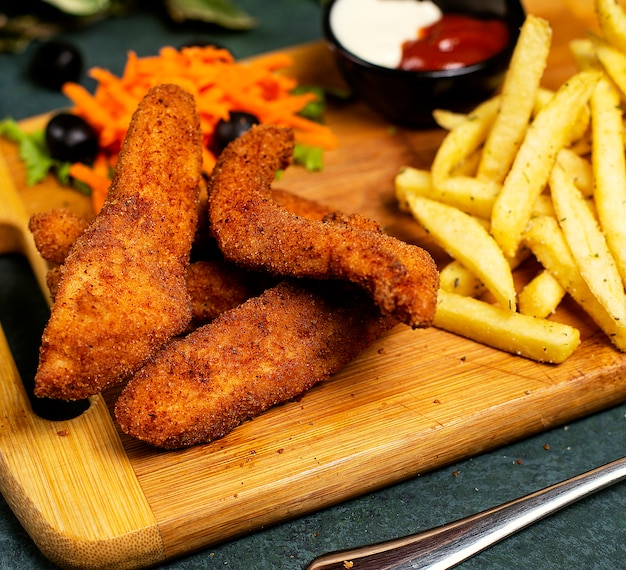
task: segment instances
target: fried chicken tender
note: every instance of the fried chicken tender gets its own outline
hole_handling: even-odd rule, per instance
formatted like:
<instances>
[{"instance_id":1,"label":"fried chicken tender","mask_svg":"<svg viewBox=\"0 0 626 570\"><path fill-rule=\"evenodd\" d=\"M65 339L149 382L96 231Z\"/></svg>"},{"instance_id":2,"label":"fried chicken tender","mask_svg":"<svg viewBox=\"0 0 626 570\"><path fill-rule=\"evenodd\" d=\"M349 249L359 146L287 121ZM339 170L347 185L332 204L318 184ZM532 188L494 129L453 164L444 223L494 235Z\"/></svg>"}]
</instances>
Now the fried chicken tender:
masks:
<instances>
[{"instance_id":1,"label":"fried chicken tender","mask_svg":"<svg viewBox=\"0 0 626 570\"><path fill-rule=\"evenodd\" d=\"M33 236L37 249L43 258L49 262L59 264L63 263L75 241L87 229L89 222L64 208L60 208L34 214L29 221L29 229Z\"/></svg>"},{"instance_id":2,"label":"fried chicken tender","mask_svg":"<svg viewBox=\"0 0 626 570\"><path fill-rule=\"evenodd\" d=\"M247 419L256 416L271 407L297 397L315 384L327 378L354 358L383 332L398 323L394 318L384 316L364 292L354 286L335 282L299 280L293 283L284 282L247 301L183 338L174 340L131 378L119 396L115 408L116 419L124 432L153 446L174 449L211 441L223 436Z\"/></svg>"},{"instance_id":3,"label":"fried chicken tender","mask_svg":"<svg viewBox=\"0 0 626 570\"><path fill-rule=\"evenodd\" d=\"M191 255L198 259L190 263L187 270L186 283L192 306L192 320L188 329L196 328L209 322L225 311L233 308L279 282L265 272L249 271L225 260L204 224L198 223ZM87 221L64 209L54 209L32 216L29 226L34 235L36 247L45 260L62 265L74 242L88 227ZM322 220L326 216L341 216L328 206L281 189L272 189L272 195L275 200L290 211L309 218ZM55 266L48 270L47 283L51 298L55 298L61 276L61 267ZM198 210L200 216L207 213L207 201L201 199ZM344 215L348 223L357 223L353 216Z\"/></svg>"},{"instance_id":4,"label":"fried chicken tender","mask_svg":"<svg viewBox=\"0 0 626 570\"><path fill-rule=\"evenodd\" d=\"M148 358L174 336L185 330L191 318L191 308L185 280L190 250L197 222L197 205L202 164L200 130L193 97L178 86L162 85L150 90L135 112L120 154L116 172L104 206L87 230L78 238L64 262L50 318L43 335L35 386L35 395L66 399L85 398L121 381L141 367Z\"/></svg>"},{"instance_id":5,"label":"fried chicken tender","mask_svg":"<svg viewBox=\"0 0 626 570\"><path fill-rule=\"evenodd\" d=\"M194 329L211 321L224 312L241 304L250 298L259 294L271 283L268 276L248 271L220 258L209 260L200 260L190 264L187 273L187 288L192 304L192 319L190 328Z\"/></svg>"},{"instance_id":6,"label":"fried chicken tender","mask_svg":"<svg viewBox=\"0 0 626 570\"><path fill-rule=\"evenodd\" d=\"M291 213L271 198L271 186L277 170L286 168L290 163L293 151L293 134L290 130L268 125L256 126L229 145L221 154L209 180L209 219L211 230L226 258L252 269L265 269L278 275L317 278L339 278L355 283L367 291L382 311L415 328L431 325L435 313L438 284L438 274L434 261L426 251L368 227L362 219L361 225L333 219L314 220Z\"/></svg>"}]
</instances>

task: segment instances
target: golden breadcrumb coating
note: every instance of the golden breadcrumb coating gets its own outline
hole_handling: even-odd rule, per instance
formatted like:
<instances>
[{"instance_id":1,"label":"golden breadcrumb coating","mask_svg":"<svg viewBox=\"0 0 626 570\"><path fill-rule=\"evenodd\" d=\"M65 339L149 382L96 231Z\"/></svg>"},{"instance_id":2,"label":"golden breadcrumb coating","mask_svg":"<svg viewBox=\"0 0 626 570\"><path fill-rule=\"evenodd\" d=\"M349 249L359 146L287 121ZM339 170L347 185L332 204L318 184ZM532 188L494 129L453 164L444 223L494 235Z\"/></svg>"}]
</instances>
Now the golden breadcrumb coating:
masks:
<instances>
[{"instance_id":1,"label":"golden breadcrumb coating","mask_svg":"<svg viewBox=\"0 0 626 570\"><path fill-rule=\"evenodd\" d=\"M413 327L429 326L434 318L439 280L436 266L430 255L424 250L361 224L347 223L343 216L338 222L329 217L320 221L293 214L271 198L271 186L277 170L284 169L290 164L293 151L293 134L290 130L268 125L260 125L253 128L231 143L221 154L209 180L209 218L211 230L226 258L252 269L265 269L278 275L319 278L340 278L357 284L365 289L382 311Z\"/></svg>"},{"instance_id":2,"label":"golden breadcrumb coating","mask_svg":"<svg viewBox=\"0 0 626 570\"><path fill-rule=\"evenodd\" d=\"M89 222L64 208L60 208L34 214L29 221L29 227L40 255L48 262L59 264L63 263L75 241L87 229Z\"/></svg>"},{"instance_id":3,"label":"golden breadcrumb coating","mask_svg":"<svg viewBox=\"0 0 626 570\"><path fill-rule=\"evenodd\" d=\"M185 282L189 254L197 223L197 205L202 162L199 121L192 96L179 87L172 85L160 85L150 90L134 114L119 158L116 172L104 206L87 230L77 239L63 265L51 315L43 335L35 389L36 395L65 399L79 399L98 393L107 387L119 382L139 368L155 351L186 328L191 318L191 308Z\"/></svg>"},{"instance_id":4,"label":"golden breadcrumb coating","mask_svg":"<svg viewBox=\"0 0 626 570\"><path fill-rule=\"evenodd\" d=\"M398 323L392 318L383 316L365 293L356 287L338 282L298 280L292 283L284 282L247 301L183 338L175 340L160 352L128 381L116 403L115 414L122 431L154 446L173 449L210 441L223 436L247 419L256 416L274 405L293 399L315 384L327 378L354 358L383 332Z\"/></svg>"}]
</instances>

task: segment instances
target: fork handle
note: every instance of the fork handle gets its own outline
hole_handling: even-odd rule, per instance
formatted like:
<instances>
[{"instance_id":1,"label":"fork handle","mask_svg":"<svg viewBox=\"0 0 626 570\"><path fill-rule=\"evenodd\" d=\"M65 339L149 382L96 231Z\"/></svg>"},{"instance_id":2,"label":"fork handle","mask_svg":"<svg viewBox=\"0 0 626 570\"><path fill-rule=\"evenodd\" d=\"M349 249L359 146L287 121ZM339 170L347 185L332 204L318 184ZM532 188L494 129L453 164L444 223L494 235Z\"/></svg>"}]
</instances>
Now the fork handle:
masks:
<instances>
[{"instance_id":1,"label":"fork handle","mask_svg":"<svg viewBox=\"0 0 626 570\"><path fill-rule=\"evenodd\" d=\"M413 535L377 544L326 554L316 558L306 570L345 570L349 568L356 570L426 569L441 570L453 567L488 547L562 508L596 492L626 479L626 458L622 458L567 480L477 514Z\"/></svg>"}]
</instances>

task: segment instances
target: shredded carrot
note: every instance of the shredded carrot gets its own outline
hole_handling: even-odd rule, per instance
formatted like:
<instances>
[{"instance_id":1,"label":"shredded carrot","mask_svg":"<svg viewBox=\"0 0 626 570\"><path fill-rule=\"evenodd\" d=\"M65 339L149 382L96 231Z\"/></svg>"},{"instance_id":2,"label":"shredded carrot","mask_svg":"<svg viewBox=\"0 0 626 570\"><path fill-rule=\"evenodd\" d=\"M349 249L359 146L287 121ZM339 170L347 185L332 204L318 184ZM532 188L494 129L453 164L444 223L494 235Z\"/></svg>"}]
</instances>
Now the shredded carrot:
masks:
<instances>
[{"instance_id":1,"label":"shredded carrot","mask_svg":"<svg viewBox=\"0 0 626 570\"><path fill-rule=\"evenodd\" d=\"M111 164L105 154L101 153L97 157L92 167L82 163L75 163L71 165L69 172L71 176L87 184L91 189L91 199L94 212L98 213L102 207L111 182L110 178Z\"/></svg>"},{"instance_id":2,"label":"shredded carrot","mask_svg":"<svg viewBox=\"0 0 626 570\"><path fill-rule=\"evenodd\" d=\"M219 119L227 119L231 111L249 112L258 117L261 122L293 127L296 141L330 150L337 145L336 137L328 126L314 122L299 115L303 108L316 97L312 94L293 94L297 81L283 72L293 63L290 55L279 52L260 57L248 62L236 62L227 50L209 46L178 49L163 47L157 56L139 58L134 52L129 52L121 78L102 68L92 68L88 74L98 83L93 95L80 85L67 82L62 89L74 105L73 111L89 122L99 134L101 152L106 158L106 165L119 153L134 110L150 88L161 83L175 83L190 92L195 98L203 134L204 158L203 163L205 172L210 173L217 159L210 151L213 134ZM90 173L85 165L72 167L72 175L93 187L99 204L103 185L101 178L103 172L101 164Z\"/></svg>"}]
</instances>

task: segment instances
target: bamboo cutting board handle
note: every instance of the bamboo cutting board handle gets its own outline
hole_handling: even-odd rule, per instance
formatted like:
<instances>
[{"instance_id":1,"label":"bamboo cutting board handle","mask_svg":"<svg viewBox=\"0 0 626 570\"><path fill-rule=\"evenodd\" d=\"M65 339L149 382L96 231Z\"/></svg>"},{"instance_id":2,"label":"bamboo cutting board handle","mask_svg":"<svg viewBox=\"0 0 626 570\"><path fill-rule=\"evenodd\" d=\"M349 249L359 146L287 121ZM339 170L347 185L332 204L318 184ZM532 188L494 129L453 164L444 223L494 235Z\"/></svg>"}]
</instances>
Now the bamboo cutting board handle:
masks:
<instances>
[{"instance_id":1,"label":"bamboo cutting board handle","mask_svg":"<svg viewBox=\"0 0 626 570\"><path fill-rule=\"evenodd\" d=\"M154 517L122 445L104 399L100 396L92 397L88 411L71 420L51 421L40 418L33 411L8 346L4 333L0 327L0 398L4 412L0 419L0 491L28 533L46 557L63 568L134 568L147 566L165 560L164 546ZM43 290L45 286L46 264L39 256L28 228L27 215L18 195L4 156L0 152L0 253L19 252L27 257Z\"/></svg>"},{"instance_id":2,"label":"bamboo cutting board handle","mask_svg":"<svg viewBox=\"0 0 626 570\"><path fill-rule=\"evenodd\" d=\"M48 298L46 282L47 265L37 251L32 235L28 229L28 217L22 202L19 197L7 162L0 151L0 254L19 252L25 255L44 294Z\"/></svg>"}]
</instances>

